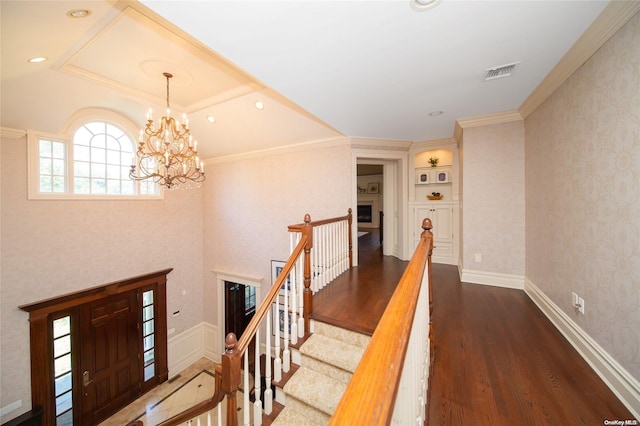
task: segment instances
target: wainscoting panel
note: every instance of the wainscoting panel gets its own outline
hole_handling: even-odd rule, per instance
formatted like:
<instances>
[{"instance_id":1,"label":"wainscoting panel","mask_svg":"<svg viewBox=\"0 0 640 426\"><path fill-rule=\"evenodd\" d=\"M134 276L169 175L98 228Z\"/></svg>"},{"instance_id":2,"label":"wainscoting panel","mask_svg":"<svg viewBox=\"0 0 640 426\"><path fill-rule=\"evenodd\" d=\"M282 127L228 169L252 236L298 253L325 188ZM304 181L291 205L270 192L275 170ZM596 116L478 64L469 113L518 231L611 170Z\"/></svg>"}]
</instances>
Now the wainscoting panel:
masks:
<instances>
[{"instance_id":1,"label":"wainscoting panel","mask_svg":"<svg viewBox=\"0 0 640 426\"><path fill-rule=\"evenodd\" d=\"M529 297L541 310L577 351L632 413L636 418L640 418L640 383L630 374L593 339L583 330L562 310L550 299L530 280L526 278L524 290Z\"/></svg>"},{"instance_id":2,"label":"wainscoting panel","mask_svg":"<svg viewBox=\"0 0 640 426\"><path fill-rule=\"evenodd\" d=\"M217 363L221 363L221 355L223 351L224 353L224 348L220 348L219 345L220 339L218 335L218 331L217 327L209 323L203 322L204 352L204 356L209 359Z\"/></svg>"},{"instance_id":3,"label":"wainscoting panel","mask_svg":"<svg viewBox=\"0 0 640 426\"><path fill-rule=\"evenodd\" d=\"M216 362L220 362L220 351L216 344L218 337L217 326L203 322L183 332L168 339L168 358L169 378L176 376L181 371L195 362L204 357Z\"/></svg>"}]
</instances>

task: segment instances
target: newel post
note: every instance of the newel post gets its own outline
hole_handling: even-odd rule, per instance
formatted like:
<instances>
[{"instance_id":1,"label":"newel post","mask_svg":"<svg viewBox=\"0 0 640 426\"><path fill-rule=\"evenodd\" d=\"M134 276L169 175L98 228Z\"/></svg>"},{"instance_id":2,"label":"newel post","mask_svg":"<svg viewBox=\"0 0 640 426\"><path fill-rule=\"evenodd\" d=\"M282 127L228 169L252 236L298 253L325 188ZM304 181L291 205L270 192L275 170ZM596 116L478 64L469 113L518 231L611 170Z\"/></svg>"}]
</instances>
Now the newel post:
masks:
<instances>
[{"instance_id":1,"label":"newel post","mask_svg":"<svg viewBox=\"0 0 640 426\"><path fill-rule=\"evenodd\" d=\"M226 426L237 426L238 422L237 415L237 393L240 383L241 368L240 365L240 355L236 352L237 348L237 338L234 333L230 333L226 336L225 343L225 352L222 356L222 388L227 397L227 417Z\"/></svg>"},{"instance_id":2,"label":"newel post","mask_svg":"<svg viewBox=\"0 0 640 426\"><path fill-rule=\"evenodd\" d=\"M310 316L313 311L313 294L311 288L311 257L310 253L313 246L313 227L311 224L311 219L309 214L306 214L304 218L304 224L302 228L302 235L308 238L304 248L304 258L303 281L304 285L303 300L303 304L304 332L305 336L310 335Z\"/></svg>"}]
</instances>

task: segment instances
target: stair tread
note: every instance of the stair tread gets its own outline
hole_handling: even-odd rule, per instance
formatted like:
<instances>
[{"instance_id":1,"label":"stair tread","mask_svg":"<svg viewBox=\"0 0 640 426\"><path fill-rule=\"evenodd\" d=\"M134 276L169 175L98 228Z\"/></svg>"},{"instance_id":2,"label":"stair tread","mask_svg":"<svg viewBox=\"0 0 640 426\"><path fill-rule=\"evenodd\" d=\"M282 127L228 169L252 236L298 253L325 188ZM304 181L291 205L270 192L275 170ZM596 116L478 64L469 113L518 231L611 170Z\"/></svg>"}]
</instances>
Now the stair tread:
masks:
<instances>
[{"instance_id":1,"label":"stair tread","mask_svg":"<svg viewBox=\"0 0 640 426\"><path fill-rule=\"evenodd\" d=\"M344 328L328 324L322 321L314 320L314 329L313 333L327 336L339 341L364 348L366 348L371 338L370 336L354 331L348 330Z\"/></svg>"},{"instance_id":2,"label":"stair tread","mask_svg":"<svg viewBox=\"0 0 640 426\"><path fill-rule=\"evenodd\" d=\"M339 368L353 373L359 362L365 349L321 334L313 334L299 350L302 354Z\"/></svg>"},{"instance_id":3,"label":"stair tread","mask_svg":"<svg viewBox=\"0 0 640 426\"><path fill-rule=\"evenodd\" d=\"M332 415L346 389L346 384L309 369L302 366L283 388L286 394L295 398L319 410L330 416Z\"/></svg>"},{"instance_id":4,"label":"stair tread","mask_svg":"<svg viewBox=\"0 0 640 426\"><path fill-rule=\"evenodd\" d=\"M291 408L285 407L281 413L279 414L271 425L274 426L322 426L321 424Z\"/></svg>"}]
</instances>

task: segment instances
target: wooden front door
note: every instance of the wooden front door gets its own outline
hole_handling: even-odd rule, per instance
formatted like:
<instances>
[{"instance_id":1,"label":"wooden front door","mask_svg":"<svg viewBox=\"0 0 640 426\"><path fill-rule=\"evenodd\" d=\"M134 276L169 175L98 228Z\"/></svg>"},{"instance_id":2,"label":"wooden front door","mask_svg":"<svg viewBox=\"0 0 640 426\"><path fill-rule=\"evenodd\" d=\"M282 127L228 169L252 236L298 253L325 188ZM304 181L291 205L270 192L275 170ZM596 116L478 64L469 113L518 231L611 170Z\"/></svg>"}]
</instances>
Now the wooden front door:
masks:
<instances>
[{"instance_id":1,"label":"wooden front door","mask_svg":"<svg viewBox=\"0 0 640 426\"><path fill-rule=\"evenodd\" d=\"M139 344L138 324L139 316L136 291L130 291L114 295L80 306L80 369L82 420L82 425L96 425L135 399L139 394L140 373L138 356Z\"/></svg>"}]
</instances>

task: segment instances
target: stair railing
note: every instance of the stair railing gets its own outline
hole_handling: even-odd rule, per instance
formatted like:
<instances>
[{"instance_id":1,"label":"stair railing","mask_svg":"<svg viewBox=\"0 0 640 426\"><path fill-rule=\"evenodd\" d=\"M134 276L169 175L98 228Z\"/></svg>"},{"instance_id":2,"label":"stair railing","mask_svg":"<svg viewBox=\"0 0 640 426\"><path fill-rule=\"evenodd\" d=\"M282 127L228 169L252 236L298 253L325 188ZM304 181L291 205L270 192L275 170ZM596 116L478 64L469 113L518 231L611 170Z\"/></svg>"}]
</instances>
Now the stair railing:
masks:
<instances>
[{"instance_id":1,"label":"stair railing","mask_svg":"<svg viewBox=\"0 0 640 426\"><path fill-rule=\"evenodd\" d=\"M430 367L430 353L432 349L430 345L431 329L430 319L431 255L433 248L432 222L428 218L423 220L421 239L381 318L354 374L328 425L355 425L424 424L427 392Z\"/></svg>"},{"instance_id":2,"label":"stair railing","mask_svg":"<svg viewBox=\"0 0 640 426\"><path fill-rule=\"evenodd\" d=\"M212 397L163 422L158 426L174 426L191 420L198 419L194 424L212 424L211 410L218 408L217 424L222 425L222 401L226 399L226 419L224 423L228 426L238 426L238 409L237 392L242 389L244 410L243 425L261 425L263 412L268 415L272 413L274 396L270 385L272 380L281 381L283 373L289 372L291 367L290 344L295 344L299 338L309 333L310 316L312 311L312 279L318 281L332 279L352 265L351 214L350 208L347 216L312 222L309 214L305 215L304 223L287 227L291 234L291 254L239 340L232 332L225 338L225 351L215 372L215 389ZM312 261L312 249L316 240L320 242L314 247L323 252ZM251 362L248 347L254 341L255 353ZM254 377L254 388L250 389L249 375ZM263 372L261 365L261 351L265 359ZM261 383L263 378L266 385L263 392ZM206 414L206 418L201 422L200 417ZM312 265L316 265L312 277ZM253 397L253 404L250 400L251 392ZM324 244L332 247L323 248ZM266 336L261 338L261 332Z\"/></svg>"},{"instance_id":3,"label":"stair railing","mask_svg":"<svg viewBox=\"0 0 640 426\"><path fill-rule=\"evenodd\" d=\"M301 274L297 279L298 287L294 286L291 296L292 320L297 322L298 338L310 333L310 315L313 310L312 299L313 294L321 290L341 274L353 266L352 241L352 209L349 207L347 215L333 218L310 222L312 230L312 238L314 249L310 257L310 279L308 283ZM291 247L295 246L302 236L303 224L289 225ZM302 268L298 272L302 274Z\"/></svg>"}]
</instances>

